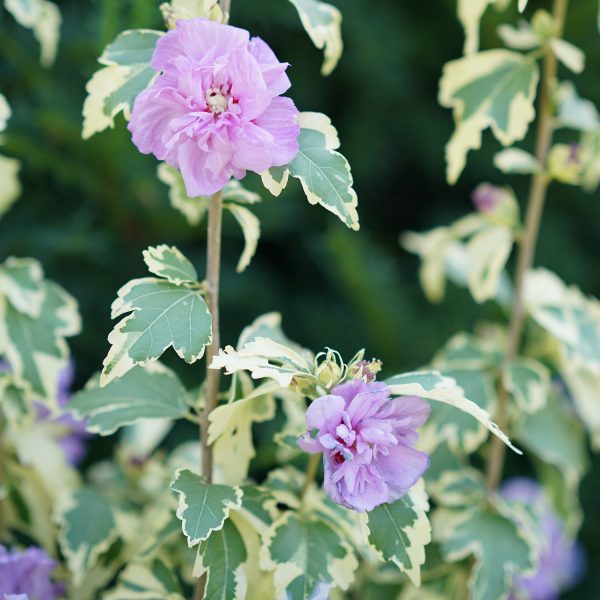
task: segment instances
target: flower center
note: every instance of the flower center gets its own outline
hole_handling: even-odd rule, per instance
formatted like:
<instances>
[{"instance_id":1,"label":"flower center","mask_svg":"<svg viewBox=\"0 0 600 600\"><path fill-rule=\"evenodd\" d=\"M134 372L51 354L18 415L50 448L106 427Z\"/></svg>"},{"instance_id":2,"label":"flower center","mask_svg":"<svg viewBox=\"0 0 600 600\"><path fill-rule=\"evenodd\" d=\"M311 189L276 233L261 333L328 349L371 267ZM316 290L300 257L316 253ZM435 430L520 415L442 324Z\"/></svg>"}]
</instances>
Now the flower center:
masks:
<instances>
[{"instance_id":1,"label":"flower center","mask_svg":"<svg viewBox=\"0 0 600 600\"><path fill-rule=\"evenodd\" d=\"M213 114L220 114L226 111L228 104L228 96L221 87L217 88L212 88L208 89L205 96L207 107Z\"/></svg>"}]
</instances>

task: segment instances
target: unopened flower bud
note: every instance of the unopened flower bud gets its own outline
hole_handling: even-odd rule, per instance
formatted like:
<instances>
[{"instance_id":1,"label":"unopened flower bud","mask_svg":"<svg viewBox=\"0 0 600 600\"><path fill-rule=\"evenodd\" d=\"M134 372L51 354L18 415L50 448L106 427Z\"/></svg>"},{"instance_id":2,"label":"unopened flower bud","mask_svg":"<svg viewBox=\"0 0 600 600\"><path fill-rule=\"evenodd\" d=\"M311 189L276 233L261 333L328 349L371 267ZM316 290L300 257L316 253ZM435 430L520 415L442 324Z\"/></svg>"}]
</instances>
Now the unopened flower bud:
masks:
<instances>
[{"instance_id":1,"label":"unopened flower bud","mask_svg":"<svg viewBox=\"0 0 600 600\"><path fill-rule=\"evenodd\" d=\"M368 383L375 381L377 373L382 369L382 362L377 359L372 359L371 361L363 360L360 361L351 366L348 373L349 379L360 379Z\"/></svg>"},{"instance_id":2,"label":"unopened flower bud","mask_svg":"<svg viewBox=\"0 0 600 600\"><path fill-rule=\"evenodd\" d=\"M511 189L506 187L502 187L487 183L482 183L472 192L472 200L477 210L495 224L501 224L511 226L517 226L519 218L519 208L517 202Z\"/></svg>"}]
</instances>

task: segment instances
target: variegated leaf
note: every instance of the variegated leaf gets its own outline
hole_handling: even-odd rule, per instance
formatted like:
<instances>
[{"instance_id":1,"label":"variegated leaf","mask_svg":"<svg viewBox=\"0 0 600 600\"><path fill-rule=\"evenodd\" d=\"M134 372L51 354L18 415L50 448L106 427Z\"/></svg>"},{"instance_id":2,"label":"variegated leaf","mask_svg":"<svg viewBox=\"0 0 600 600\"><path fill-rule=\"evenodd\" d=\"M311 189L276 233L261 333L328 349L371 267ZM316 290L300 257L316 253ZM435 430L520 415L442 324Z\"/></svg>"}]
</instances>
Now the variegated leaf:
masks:
<instances>
[{"instance_id":1,"label":"variegated leaf","mask_svg":"<svg viewBox=\"0 0 600 600\"><path fill-rule=\"evenodd\" d=\"M339 10L333 5L317 0L289 0L297 9L303 26L315 46L324 51L324 60L321 71L322 75L327 76L334 70L342 54L343 48L341 29L342 16Z\"/></svg>"},{"instance_id":2,"label":"variegated leaf","mask_svg":"<svg viewBox=\"0 0 600 600\"><path fill-rule=\"evenodd\" d=\"M242 501L243 492L240 488L217 484L208 484L199 476L193 473L188 469L179 469L170 487L179 494L179 507L177 511L177 516L182 522L182 528L190 548L208 539L212 532L219 531L222 527L229 515L230 510L240 508Z\"/></svg>"},{"instance_id":3,"label":"variegated leaf","mask_svg":"<svg viewBox=\"0 0 600 600\"><path fill-rule=\"evenodd\" d=\"M479 30L481 18L489 5L494 3L496 0L459 0L457 9L459 18L463 26L465 33L465 41L463 51L465 55L473 54L479 50Z\"/></svg>"},{"instance_id":4,"label":"variegated leaf","mask_svg":"<svg viewBox=\"0 0 600 600\"><path fill-rule=\"evenodd\" d=\"M35 37L40 44L41 50L40 62L45 67L52 65L56 56L60 32L61 20L61 14L56 4L47 0L4 0L5 7L22 26L32 30Z\"/></svg>"},{"instance_id":5,"label":"variegated leaf","mask_svg":"<svg viewBox=\"0 0 600 600\"><path fill-rule=\"evenodd\" d=\"M99 132L114 125L114 118L121 112L129 120L136 96L151 83L156 74L149 64L157 41L162 32L141 29L124 31L110 44L105 49L98 61L105 66L95 73L86 86L87 96L83 108L83 124L82 137L86 139Z\"/></svg>"},{"instance_id":6,"label":"variegated leaf","mask_svg":"<svg viewBox=\"0 0 600 600\"><path fill-rule=\"evenodd\" d=\"M494 164L501 172L509 174L530 174L537 173L541 168L539 163L535 157L526 151L516 148L508 148L497 153L494 157Z\"/></svg>"},{"instance_id":7,"label":"variegated leaf","mask_svg":"<svg viewBox=\"0 0 600 600\"><path fill-rule=\"evenodd\" d=\"M343 155L336 151L340 144L336 131L328 117L320 113L300 112L299 121L301 129L298 154L290 164L284 167L275 167L261 174L263 185L277 197L286 186L290 175L299 179L310 204L318 204L338 216L350 229L359 230L358 214L356 209L358 202L348 161Z\"/></svg>"},{"instance_id":8,"label":"variegated leaf","mask_svg":"<svg viewBox=\"0 0 600 600\"><path fill-rule=\"evenodd\" d=\"M189 410L186 403L187 393L175 373L155 361L145 367L135 367L122 376L103 387L99 386L98 376L94 376L82 391L76 393L68 406L78 417L85 418L88 431L105 435L110 435L122 427L147 419L175 419L183 417Z\"/></svg>"},{"instance_id":9,"label":"variegated leaf","mask_svg":"<svg viewBox=\"0 0 600 600\"><path fill-rule=\"evenodd\" d=\"M431 540L431 528L427 515L429 504L423 481L419 480L409 493L400 499L390 504L382 504L366 514L366 523L369 543L382 558L392 562L403 572L407 575L416 586L420 586L421 576L420 569L425 561L425 548Z\"/></svg>"},{"instance_id":10,"label":"variegated leaf","mask_svg":"<svg viewBox=\"0 0 600 600\"><path fill-rule=\"evenodd\" d=\"M260 565L263 570L274 571L275 592L277 598L284 594L291 600L305 600L320 590L327 590L330 585L346 590L354 579L354 573L358 564L351 547L337 532L324 522L303 514L287 511L263 534L260 552Z\"/></svg>"},{"instance_id":11,"label":"variegated leaf","mask_svg":"<svg viewBox=\"0 0 600 600\"><path fill-rule=\"evenodd\" d=\"M223 207L230 211L240 226L244 237L244 248L237 265L236 270L239 274L244 271L250 263L256 251L260 235L260 221L250 210L243 206L233 203L225 203Z\"/></svg>"},{"instance_id":12,"label":"variegated leaf","mask_svg":"<svg viewBox=\"0 0 600 600\"><path fill-rule=\"evenodd\" d=\"M117 530L113 511L104 498L97 492L91 488L84 487L77 490L64 500L58 510L57 519L60 525L60 531L59 540L61 549L66 558L75 586L82 582L101 554L107 550L117 537Z\"/></svg>"},{"instance_id":13,"label":"variegated leaf","mask_svg":"<svg viewBox=\"0 0 600 600\"><path fill-rule=\"evenodd\" d=\"M0 294L4 295L16 310L30 317L35 318L40 316L46 293L43 270L39 262L35 259L10 257L0 265Z\"/></svg>"},{"instance_id":14,"label":"variegated leaf","mask_svg":"<svg viewBox=\"0 0 600 600\"><path fill-rule=\"evenodd\" d=\"M174 246L170 247L164 244L159 246L149 248L143 251L143 257L149 271L159 277L165 278L170 282L176 285L197 283L198 278L197 273L192 263Z\"/></svg>"},{"instance_id":15,"label":"variegated leaf","mask_svg":"<svg viewBox=\"0 0 600 600\"><path fill-rule=\"evenodd\" d=\"M150 564L129 563L118 577L117 586L102 596L103 600L185 600L172 568L156 557Z\"/></svg>"},{"instance_id":16,"label":"variegated leaf","mask_svg":"<svg viewBox=\"0 0 600 600\"><path fill-rule=\"evenodd\" d=\"M187 20L197 18L205 18L219 22L224 22L224 15L217 0L172 0L169 2L164 2L159 7L163 15L166 25L171 29L175 27L178 20Z\"/></svg>"},{"instance_id":17,"label":"variegated leaf","mask_svg":"<svg viewBox=\"0 0 600 600\"><path fill-rule=\"evenodd\" d=\"M428 399L446 403L472 416L485 426L489 431L498 437L516 453L521 454L519 450L513 446L508 438L490 418L489 413L474 402L466 398L464 391L452 378L444 376L437 371L421 371L419 372L405 373L391 377L385 381L393 395L413 395Z\"/></svg>"},{"instance_id":18,"label":"variegated leaf","mask_svg":"<svg viewBox=\"0 0 600 600\"><path fill-rule=\"evenodd\" d=\"M506 389L513 395L520 410L526 413L536 413L545 407L550 391L550 372L544 365L535 360L528 358L519 358L507 364L503 372L503 382Z\"/></svg>"},{"instance_id":19,"label":"variegated leaf","mask_svg":"<svg viewBox=\"0 0 600 600\"><path fill-rule=\"evenodd\" d=\"M440 86L439 102L443 106L454 110L455 131L446 147L447 178L450 183L455 183L463 170L468 151L481 148L482 131L489 127L497 139L506 146L524 138L535 115L534 103L536 89L539 78L539 70L535 61L515 52L504 50L487 50L445 64Z\"/></svg>"}]
</instances>

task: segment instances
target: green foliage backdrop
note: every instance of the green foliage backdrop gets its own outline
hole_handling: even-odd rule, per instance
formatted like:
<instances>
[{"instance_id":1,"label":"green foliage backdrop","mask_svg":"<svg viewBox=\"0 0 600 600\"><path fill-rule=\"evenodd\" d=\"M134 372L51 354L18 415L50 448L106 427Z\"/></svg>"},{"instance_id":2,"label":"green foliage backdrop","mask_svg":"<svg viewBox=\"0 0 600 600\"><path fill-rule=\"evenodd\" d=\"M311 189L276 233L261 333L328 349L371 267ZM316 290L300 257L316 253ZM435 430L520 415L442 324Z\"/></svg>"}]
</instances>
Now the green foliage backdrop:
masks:
<instances>
[{"instance_id":1,"label":"green foliage backdrop","mask_svg":"<svg viewBox=\"0 0 600 600\"><path fill-rule=\"evenodd\" d=\"M260 246L251 268L242 275L234 274L242 244L235 221L226 214L222 284L222 344L235 343L239 331L258 315L280 307L289 336L312 349L330 344L347 356L363 344L384 361L387 373L415 368L429 360L440 343L498 308L473 305L466 290L451 287L443 308L426 302L417 279L418 259L399 248L398 233L447 223L470 209L470 192L482 181L499 182L491 157L501 148L487 132L483 150L473 155L457 186L446 185L443 148L453 129L449 114L437 104L437 85L444 61L461 55L463 37L452 0L435 2L334 0L344 11L345 54L332 77L315 80L323 55L307 43L293 6L276 0L254 2L236 2L233 11L236 24L268 39L277 54L290 60L294 96L300 110L321 110L333 118L343 142L342 151L352 163L363 233L357 236L326 211L311 210L295 180L285 199L268 198L255 208L263 226ZM147 245L175 244L198 265L204 265L204 227L190 228L180 214L170 209L166 187L155 180L155 160L137 153L119 115L117 128L98 134L90 144L81 139L81 114L86 82L96 69L96 58L121 29L161 26L157 3L149 0L73 0L58 2L64 20L57 62L51 69L40 68L38 44L3 11L0 15L0 83L14 111L3 152L22 160L22 196L2 221L0 256L32 256L43 262L46 275L59 283L80 301L84 332L71 341L79 386L97 369L107 351L106 337L112 326L108 308L122 282L145 275L139 257ZM600 205L598 193L583 196L576 188L556 185L546 211L536 259L569 283L577 282L583 291L600 297ZM587 518L581 534L591 568L585 581L568 595L572 598L600 598L600 574L592 568L600 562L600 460L597 455L582 486L582 504ZM600 65L600 47L595 29L588 24L597 18L595 1L572 2L566 36L585 51L589 65ZM600 81L592 68L577 80L580 95L599 103ZM494 46L498 19L493 11L482 23L482 47ZM89 461L108 453L110 440L95 441ZM526 189L526 178L513 177L510 183L522 202ZM509 467L527 468L527 458L509 455ZM171 435L183 437L193 434L191 426ZM248 179L247 186L260 191L258 179ZM531 138L521 146L531 150Z\"/></svg>"}]
</instances>

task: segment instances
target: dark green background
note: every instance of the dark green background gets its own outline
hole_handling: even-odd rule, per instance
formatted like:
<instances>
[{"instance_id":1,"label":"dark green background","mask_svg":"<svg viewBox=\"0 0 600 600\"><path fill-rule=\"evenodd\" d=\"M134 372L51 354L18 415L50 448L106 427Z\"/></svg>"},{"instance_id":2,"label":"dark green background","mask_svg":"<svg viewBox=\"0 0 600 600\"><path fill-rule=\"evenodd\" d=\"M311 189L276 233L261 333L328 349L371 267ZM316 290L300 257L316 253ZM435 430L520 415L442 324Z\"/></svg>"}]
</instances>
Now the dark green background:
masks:
<instances>
[{"instance_id":1,"label":"dark green background","mask_svg":"<svg viewBox=\"0 0 600 600\"><path fill-rule=\"evenodd\" d=\"M291 93L300 109L329 113L341 136L342 150L351 162L360 204L361 232L349 232L334 216L306 202L295 180L278 200L264 192L264 203L255 209L262 222L262 237L255 259L246 273L237 276L234 269L243 244L236 224L226 215L223 250L222 343L234 343L242 327L264 311L281 310L288 335L315 351L331 345L348 358L360 347L383 360L387 375L422 365L453 332L471 327L480 318L504 318L492 305L476 306L466 291L450 287L444 304L434 307L425 301L417 279L418 260L400 249L397 236L406 229L420 230L447 223L471 210L470 193L480 181L507 182L490 164L499 144L486 133L483 151L470 155L468 167L456 186L450 188L444 180L444 145L452 131L451 113L437 105L437 84L444 62L461 55L463 35L455 16L454 1L335 0L344 13L345 52L339 66L329 78L319 76L322 54L313 47L300 26L295 10L286 0L233 0L232 22L266 39L282 60L290 61ZM115 129L82 141L80 133L84 85L98 67L95 59L120 30L135 27L162 28L157 2L145 0L73 0L58 2L65 18L57 61L51 69L43 70L37 62L39 49L30 32L18 27L7 13L0 10L0 88L14 109L3 152L22 160L23 195L0 223L0 259L12 254L40 258L47 273L79 299L84 325L83 333L71 342L80 386L100 364L108 349L106 337L112 326L108 310L120 284L145 273L140 251L152 243L176 244L203 269L205 227L192 228L169 206L166 187L155 178L155 159L137 153L119 116ZM557 185L551 187L536 260L589 293L600 296L600 207L597 194L586 195L573 188ZM600 38L595 24L597 4L594 0L572 1L565 36L585 50L589 67L575 82L581 95L600 104ZM600 598L600 515L599 460L595 462L581 489L586 517L582 534L589 561L588 578L569 598ZM500 16L491 10L483 22L482 47L497 46L496 24L518 18L513 7ZM523 204L528 179L516 176L509 180ZM528 470L527 459L510 458L510 470ZM182 372L190 384L201 371L198 367ZM96 443L94 455L107 453L106 441ZM530 0L531 9L548 6L549 2ZM257 177L249 176L247 186L259 189Z\"/></svg>"}]
</instances>

